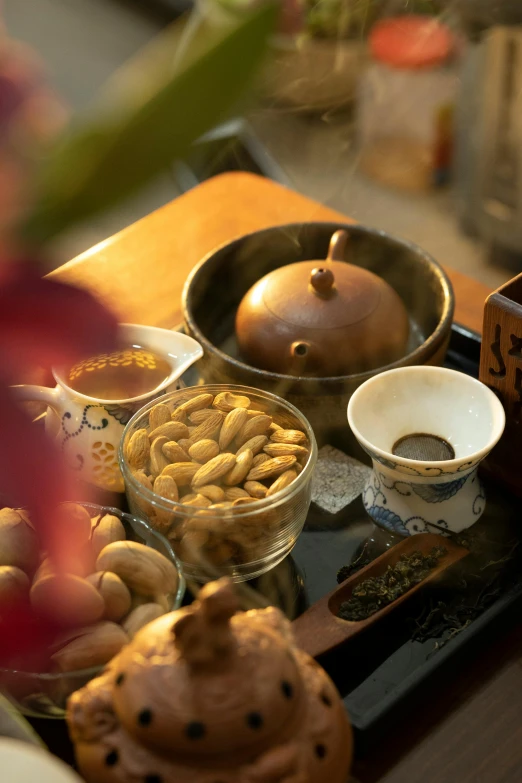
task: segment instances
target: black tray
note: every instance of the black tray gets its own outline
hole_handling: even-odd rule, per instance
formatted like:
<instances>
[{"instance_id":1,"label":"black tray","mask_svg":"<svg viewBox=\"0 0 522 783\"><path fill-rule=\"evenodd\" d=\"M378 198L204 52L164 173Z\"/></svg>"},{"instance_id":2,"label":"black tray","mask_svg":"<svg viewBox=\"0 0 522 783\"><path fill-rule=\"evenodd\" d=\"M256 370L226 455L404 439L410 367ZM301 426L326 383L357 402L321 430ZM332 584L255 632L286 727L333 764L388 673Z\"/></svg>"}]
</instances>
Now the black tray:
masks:
<instances>
[{"instance_id":1,"label":"black tray","mask_svg":"<svg viewBox=\"0 0 522 783\"><path fill-rule=\"evenodd\" d=\"M509 623L522 604L522 568L519 576L488 607L463 630L448 641L447 635L414 642L415 621L438 594L441 586L434 585L423 590L416 598L336 654L320 661L338 685L355 730L357 751L360 755L372 748L389 726L410 711L427 690L444 677L445 686L458 671L459 663L464 664L500 626ZM273 603L280 606L291 619L299 615L306 607L332 590L337 585L336 574L339 568L352 561L366 541L370 541L373 556L377 556L391 543L389 534L376 528L367 515L359 498L338 514L331 515L312 505L304 530L290 556L272 571L255 581L253 585ZM511 540L519 534L518 503L500 488L486 484L488 503L486 511L479 525L488 531L491 525ZM455 324L447 357L446 366L477 377L480 353L480 336ZM197 381L189 370L188 384Z\"/></svg>"},{"instance_id":2,"label":"black tray","mask_svg":"<svg viewBox=\"0 0 522 783\"><path fill-rule=\"evenodd\" d=\"M516 577L467 628L450 639L437 637L421 642L413 640L416 619L437 596L441 586L431 585L371 629L362 634L337 653L320 661L335 681L342 696L355 731L356 753L360 756L373 749L387 729L411 712L429 691L440 684L451 689L451 680L470 659L520 614L522 606L522 562ZM377 528L366 515L360 497L337 515L329 514L312 505L305 527L291 555L271 571L254 581L252 585L293 619L336 586L337 569L351 562L368 540L376 557L391 543L390 534ZM500 531L510 539L520 537L519 503L501 488L486 484L488 500L486 511L479 525ZM480 336L455 324L445 365L478 377ZM72 749L63 723L58 727L55 721L33 720L33 725L54 752L72 764ZM193 368L183 377L188 386L202 382Z\"/></svg>"},{"instance_id":3,"label":"black tray","mask_svg":"<svg viewBox=\"0 0 522 783\"><path fill-rule=\"evenodd\" d=\"M484 612L450 640L435 637L425 641L414 641L415 622L430 601L437 597L437 586L428 587L412 602L334 655L321 661L338 686L355 730L357 751L360 755L372 748L389 726L410 711L426 692L444 677L445 687L451 687L450 679L484 642L519 613L522 602L522 572ZM336 587L336 572L360 551L362 542L369 538L375 555L379 554L389 542L388 533L378 531L366 514L360 498L334 517L312 506L305 528L294 549L291 560L295 567L294 604L288 602L288 594L283 590L278 601L291 617L303 610L304 603L315 601ZM502 489L486 483L488 505L480 524L487 530L491 525L511 539L520 534L519 503ZM480 352L480 336L456 325L453 329L446 365L477 377ZM259 583L259 588L270 595L265 586ZM288 562L277 568L288 568Z\"/></svg>"}]
</instances>

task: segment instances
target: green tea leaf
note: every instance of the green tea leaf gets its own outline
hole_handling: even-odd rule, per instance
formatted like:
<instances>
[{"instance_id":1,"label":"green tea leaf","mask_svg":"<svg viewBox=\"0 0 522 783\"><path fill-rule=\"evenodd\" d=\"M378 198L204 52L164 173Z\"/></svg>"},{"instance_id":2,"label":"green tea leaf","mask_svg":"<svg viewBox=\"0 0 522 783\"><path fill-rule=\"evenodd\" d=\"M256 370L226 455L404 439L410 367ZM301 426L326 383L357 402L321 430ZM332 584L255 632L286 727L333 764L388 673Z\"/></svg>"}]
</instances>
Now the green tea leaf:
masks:
<instances>
[{"instance_id":1,"label":"green tea leaf","mask_svg":"<svg viewBox=\"0 0 522 783\"><path fill-rule=\"evenodd\" d=\"M230 15L227 19L196 14L182 27L177 23L168 29L142 55L120 70L109 85L96 109L81 126L72 129L42 166L38 183L36 203L23 228L23 236L34 242L46 241L75 223L113 206L139 189L175 159L183 157L192 142L223 119L242 95L261 60L269 36L276 24L277 6L269 2L241 17Z\"/></svg>"}]
</instances>

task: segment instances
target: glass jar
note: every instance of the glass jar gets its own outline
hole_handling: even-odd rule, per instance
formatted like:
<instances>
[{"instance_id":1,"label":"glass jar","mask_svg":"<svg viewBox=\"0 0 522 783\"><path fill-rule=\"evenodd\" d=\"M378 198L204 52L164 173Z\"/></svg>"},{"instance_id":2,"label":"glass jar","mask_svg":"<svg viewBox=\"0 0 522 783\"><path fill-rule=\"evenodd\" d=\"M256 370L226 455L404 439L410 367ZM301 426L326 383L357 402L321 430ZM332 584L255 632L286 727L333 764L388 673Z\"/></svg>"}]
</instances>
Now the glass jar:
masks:
<instances>
[{"instance_id":1,"label":"glass jar","mask_svg":"<svg viewBox=\"0 0 522 783\"><path fill-rule=\"evenodd\" d=\"M453 66L456 44L452 31L434 18L419 16L403 16L381 21L372 29L369 42L372 61L361 81L358 105L358 128L361 171L385 185L409 191L422 191L448 182L451 167L453 146L453 111L459 78Z\"/></svg>"},{"instance_id":2,"label":"glass jar","mask_svg":"<svg viewBox=\"0 0 522 783\"><path fill-rule=\"evenodd\" d=\"M157 399L137 412L126 426L120 448L120 465L125 480L127 499L132 512L145 520L167 538L182 564L183 574L202 583L211 577L228 576L235 581L253 579L273 568L291 552L303 528L311 501L311 480L317 457L317 447L313 431L308 421L294 406L275 395L264 391L235 385L203 385L183 389ZM250 410L271 415L274 423L285 429L300 430L306 437L308 455L302 460L297 477L288 485L273 494L258 499L251 497L229 502L216 502L204 507L187 504L187 493L198 492L190 488L191 477L179 483L180 492L178 501L168 500L140 482L128 458L128 443L138 429L150 432L149 413L159 402L166 405L172 413L181 405L205 393L214 396L225 392L248 397ZM196 422L187 417L188 425ZM223 491L233 486L223 485ZM208 483L220 484L220 480Z\"/></svg>"}]
</instances>

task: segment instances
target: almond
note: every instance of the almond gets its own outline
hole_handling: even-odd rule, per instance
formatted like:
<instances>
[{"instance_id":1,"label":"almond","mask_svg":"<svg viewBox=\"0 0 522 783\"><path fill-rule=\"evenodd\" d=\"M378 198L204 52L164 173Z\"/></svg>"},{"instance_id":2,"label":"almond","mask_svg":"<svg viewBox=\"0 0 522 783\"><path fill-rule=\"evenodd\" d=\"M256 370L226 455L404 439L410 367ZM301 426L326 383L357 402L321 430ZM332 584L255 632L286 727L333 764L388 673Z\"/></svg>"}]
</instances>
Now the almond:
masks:
<instances>
[{"instance_id":1,"label":"almond","mask_svg":"<svg viewBox=\"0 0 522 783\"><path fill-rule=\"evenodd\" d=\"M170 421L157 427L149 433L149 438L152 443L156 437L166 436L167 441L177 441L182 438L187 438L189 435L189 431L187 425L181 422Z\"/></svg>"},{"instance_id":2,"label":"almond","mask_svg":"<svg viewBox=\"0 0 522 783\"><path fill-rule=\"evenodd\" d=\"M176 409L175 413L182 412L188 415L195 411L209 407L212 403L214 398L212 394L207 393L203 393L196 396L192 397L182 404Z\"/></svg>"},{"instance_id":3,"label":"almond","mask_svg":"<svg viewBox=\"0 0 522 783\"><path fill-rule=\"evenodd\" d=\"M133 477L143 486L152 491L153 488L151 478L142 470L137 470L132 473Z\"/></svg>"},{"instance_id":4,"label":"almond","mask_svg":"<svg viewBox=\"0 0 522 783\"><path fill-rule=\"evenodd\" d=\"M202 486L206 484L212 484L230 471L236 462L236 456L232 454L219 454L200 468L194 476L192 482L192 487Z\"/></svg>"},{"instance_id":5,"label":"almond","mask_svg":"<svg viewBox=\"0 0 522 783\"><path fill-rule=\"evenodd\" d=\"M172 477L176 483L178 487L189 485L191 484L193 478L201 467L200 463L186 462L180 462L168 465L165 467L161 475L164 475Z\"/></svg>"},{"instance_id":6,"label":"almond","mask_svg":"<svg viewBox=\"0 0 522 783\"><path fill-rule=\"evenodd\" d=\"M199 510L195 509L195 513L194 516L186 520L182 526L183 534L189 531L191 532L196 531L202 531L210 533L210 529L215 525L216 517L212 515L212 511L215 506L211 506L207 509ZM227 503L228 508L232 506L232 503Z\"/></svg>"},{"instance_id":7,"label":"almond","mask_svg":"<svg viewBox=\"0 0 522 783\"><path fill-rule=\"evenodd\" d=\"M95 559L89 542L88 548L68 554L67 561L67 573L80 577L85 578L92 572ZM57 573L56 564L51 558L46 557L41 562L33 578L33 584L47 576Z\"/></svg>"},{"instance_id":8,"label":"almond","mask_svg":"<svg viewBox=\"0 0 522 783\"><path fill-rule=\"evenodd\" d=\"M246 442L237 450L236 455L237 456L246 450L251 450L254 456L258 454L264 447L268 442L268 438L264 435L259 435L252 438Z\"/></svg>"},{"instance_id":9,"label":"almond","mask_svg":"<svg viewBox=\"0 0 522 783\"><path fill-rule=\"evenodd\" d=\"M204 464L218 455L220 450L216 441L208 439L203 439L191 446L189 450L189 455L193 460Z\"/></svg>"},{"instance_id":10,"label":"almond","mask_svg":"<svg viewBox=\"0 0 522 783\"><path fill-rule=\"evenodd\" d=\"M250 496L246 496L248 497L240 497L236 498L233 502L233 507L236 507L244 505L252 504L252 503L256 502L256 499Z\"/></svg>"},{"instance_id":11,"label":"almond","mask_svg":"<svg viewBox=\"0 0 522 783\"><path fill-rule=\"evenodd\" d=\"M36 571L33 578L33 583L38 581L44 577L49 575L55 573L55 565L50 557L45 557L41 562ZM71 573L75 573L75 571L71 571L69 564L70 557L68 560L68 571ZM83 573L84 574L76 574L79 575L84 576L87 574Z\"/></svg>"},{"instance_id":12,"label":"almond","mask_svg":"<svg viewBox=\"0 0 522 783\"><path fill-rule=\"evenodd\" d=\"M247 491L239 487L234 486L226 489L225 492L225 497L227 501L234 501L240 498L248 498L252 501L252 498Z\"/></svg>"},{"instance_id":13,"label":"almond","mask_svg":"<svg viewBox=\"0 0 522 783\"><path fill-rule=\"evenodd\" d=\"M104 601L96 589L86 579L70 574L48 574L33 584L30 593L31 604L36 613L44 616L62 626L79 626L88 625L101 619L105 608Z\"/></svg>"},{"instance_id":14,"label":"almond","mask_svg":"<svg viewBox=\"0 0 522 783\"><path fill-rule=\"evenodd\" d=\"M256 466L266 461L271 458L266 454L267 453L261 452L255 456L254 457L253 462L253 466Z\"/></svg>"},{"instance_id":15,"label":"almond","mask_svg":"<svg viewBox=\"0 0 522 783\"><path fill-rule=\"evenodd\" d=\"M100 594L103 599L105 604L104 619L115 622L120 620L131 610L131 594L128 588L120 578L116 574L106 571L98 571L87 577L87 581L93 585Z\"/></svg>"},{"instance_id":16,"label":"almond","mask_svg":"<svg viewBox=\"0 0 522 783\"><path fill-rule=\"evenodd\" d=\"M144 595L131 591L131 612L139 606L149 603L155 603L161 606L165 614L171 610L172 599L164 594L157 593L153 595Z\"/></svg>"},{"instance_id":17,"label":"almond","mask_svg":"<svg viewBox=\"0 0 522 783\"><path fill-rule=\"evenodd\" d=\"M271 423L269 430L272 433L283 430L283 427L274 422Z\"/></svg>"},{"instance_id":18,"label":"almond","mask_svg":"<svg viewBox=\"0 0 522 783\"><path fill-rule=\"evenodd\" d=\"M139 429L134 432L129 440L125 449L127 460L131 468L142 469L148 466L150 451L150 442L146 429Z\"/></svg>"},{"instance_id":19,"label":"almond","mask_svg":"<svg viewBox=\"0 0 522 783\"><path fill-rule=\"evenodd\" d=\"M27 598L30 586L29 579L25 573L20 569L14 566L0 566L0 612L2 607L7 607Z\"/></svg>"},{"instance_id":20,"label":"almond","mask_svg":"<svg viewBox=\"0 0 522 783\"><path fill-rule=\"evenodd\" d=\"M211 500L208 498L200 494L194 494L186 496L182 500L182 504L188 506L203 508L208 508L211 504Z\"/></svg>"},{"instance_id":21,"label":"almond","mask_svg":"<svg viewBox=\"0 0 522 783\"><path fill-rule=\"evenodd\" d=\"M307 457L309 453L307 449L299 445L288 443L268 443L263 450L271 457L291 455L298 457Z\"/></svg>"},{"instance_id":22,"label":"almond","mask_svg":"<svg viewBox=\"0 0 522 783\"><path fill-rule=\"evenodd\" d=\"M120 519L114 515L107 514L99 518L92 530L91 540L91 544L94 557L97 558L99 554L105 546L115 541L126 540L126 536L125 529Z\"/></svg>"},{"instance_id":23,"label":"almond","mask_svg":"<svg viewBox=\"0 0 522 783\"><path fill-rule=\"evenodd\" d=\"M159 403L152 408L149 414L149 426L152 431L163 424L171 421L171 415L168 406L162 403Z\"/></svg>"},{"instance_id":24,"label":"almond","mask_svg":"<svg viewBox=\"0 0 522 783\"><path fill-rule=\"evenodd\" d=\"M196 411L190 414L189 418L192 424L197 425L201 424L204 421L211 415L215 412L212 408L206 408L208 409L203 409Z\"/></svg>"},{"instance_id":25,"label":"almond","mask_svg":"<svg viewBox=\"0 0 522 783\"><path fill-rule=\"evenodd\" d=\"M224 412L228 412L236 408L248 408L251 403L249 398L245 396L235 394L231 392L221 392L214 398L213 406Z\"/></svg>"},{"instance_id":26,"label":"almond","mask_svg":"<svg viewBox=\"0 0 522 783\"><path fill-rule=\"evenodd\" d=\"M170 462L163 452L163 446L170 441L166 436L159 436L152 441L150 453L150 471L153 478L157 477Z\"/></svg>"},{"instance_id":27,"label":"almond","mask_svg":"<svg viewBox=\"0 0 522 783\"><path fill-rule=\"evenodd\" d=\"M176 441L169 441L163 445L163 453L171 463L177 462L190 462L191 460L189 456L183 449Z\"/></svg>"},{"instance_id":28,"label":"almond","mask_svg":"<svg viewBox=\"0 0 522 783\"><path fill-rule=\"evenodd\" d=\"M223 483L228 486L233 486L243 482L252 467L253 459L253 454L250 449L246 449L235 457L236 462L230 471L224 476Z\"/></svg>"},{"instance_id":29,"label":"almond","mask_svg":"<svg viewBox=\"0 0 522 783\"><path fill-rule=\"evenodd\" d=\"M222 450L226 449L227 447L244 426L247 422L248 416L246 409L242 408L235 408L226 415L219 437L219 448Z\"/></svg>"},{"instance_id":30,"label":"almond","mask_svg":"<svg viewBox=\"0 0 522 783\"><path fill-rule=\"evenodd\" d=\"M261 481L273 476L277 476L289 469L296 463L296 456L287 455L270 459L251 469L247 477L247 481Z\"/></svg>"},{"instance_id":31,"label":"almond","mask_svg":"<svg viewBox=\"0 0 522 783\"><path fill-rule=\"evenodd\" d=\"M89 513L86 508L78 504L69 502L66 502L59 505L55 513L53 521L56 527L62 528L63 534L68 540L68 544L71 549L77 550L89 542L91 535L91 518Z\"/></svg>"},{"instance_id":32,"label":"almond","mask_svg":"<svg viewBox=\"0 0 522 783\"><path fill-rule=\"evenodd\" d=\"M158 603L146 603L134 609L128 616L122 624L123 630L127 635L131 639L146 625L165 614L163 609Z\"/></svg>"},{"instance_id":33,"label":"almond","mask_svg":"<svg viewBox=\"0 0 522 783\"><path fill-rule=\"evenodd\" d=\"M179 496L178 488L176 483L172 476L164 474L157 476L154 482L153 489L156 494L163 498L173 502L178 502Z\"/></svg>"},{"instance_id":34,"label":"almond","mask_svg":"<svg viewBox=\"0 0 522 783\"><path fill-rule=\"evenodd\" d=\"M225 499L225 494L222 488L216 485L209 484L198 487L198 493L203 496L208 498L212 503L216 503L221 502Z\"/></svg>"},{"instance_id":35,"label":"almond","mask_svg":"<svg viewBox=\"0 0 522 783\"><path fill-rule=\"evenodd\" d=\"M180 558L186 563L197 564L201 565L201 551L203 547L205 547L209 539L209 532L202 530L188 530L183 536L181 541Z\"/></svg>"},{"instance_id":36,"label":"almond","mask_svg":"<svg viewBox=\"0 0 522 783\"><path fill-rule=\"evenodd\" d=\"M171 594L176 592L178 585L178 574L172 562L159 552L152 548L133 541L122 541L110 544L103 549L96 562L96 570L101 571L110 571L118 575L129 588L141 594L152 595L159 593Z\"/></svg>"},{"instance_id":37,"label":"almond","mask_svg":"<svg viewBox=\"0 0 522 783\"><path fill-rule=\"evenodd\" d=\"M222 565L226 563L233 558L236 553L236 547L229 541L220 541L214 546L208 547L205 553L206 556L211 563L217 566Z\"/></svg>"},{"instance_id":38,"label":"almond","mask_svg":"<svg viewBox=\"0 0 522 783\"><path fill-rule=\"evenodd\" d=\"M162 474L155 479L154 484L154 492L163 499L169 502L167 504L169 507L171 503L177 503L179 499L179 494L177 485L174 479L170 476ZM161 533L166 534L170 529L175 519L171 506L167 510L159 505L155 505L149 512L149 516L155 528Z\"/></svg>"},{"instance_id":39,"label":"almond","mask_svg":"<svg viewBox=\"0 0 522 783\"><path fill-rule=\"evenodd\" d=\"M177 422L185 422L187 415L183 410L180 410L176 409L171 415L171 420Z\"/></svg>"},{"instance_id":40,"label":"almond","mask_svg":"<svg viewBox=\"0 0 522 783\"><path fill-rule=\"evenodd\" d=\"M156 603L163 609L164 613L169 613L172 609L172 597L164 594L157 594L153 596L153 602Z\"/></svg>"},{"instance_id":41,"label":"almond","mask_svg":"<svg viewBox=\"0 0 522 783\"><path fill-rule=\"evenodd\" d=\"M191 440L189 439L181 439L178 441L178 445L187 455L189 449L191 445L193 445ZM182 461L184 460L180 460L178 461Z\"/></svg>"},{"instance_id":42,"label":"almond","mask_svg":"<svg viewBox=\"0 0 522 783\"><path fill-rule=\"evenodd\" d=\"M271 485L267 492L267 496L271 496L277 492L285 488L294 481L297 477L297 472L294 470L287 470L278 477Z\"/></svg>"},{"instance_id":43,"label":"almond","mask_svg":"<svg viewBox=\"0 0 522 783\"><path fill-rule=\"evenodd\" d=\"M265 411L249 409L247 411L248 418L252 418L261 415L265 415Z\"/></svg>"},{"instance_id":44,"label":"almond","mask_svg":"<svg viewBox=\"0 0 522 783\"><path fill-rule=\"evenodd\" d=\"M223 414L219 411L213 411L212 415L208 417L190 433L190 440L192 444L204 439L216 439L217 437L223 421Z\"/></svg>"},{"instance_id":45,"label":"almond","mask_svg":"<svg viewBox=\"0 0 522 783\"><path fill-rule=\"evenodd\" d=\"M129 640L127 635L120 625L112 622L102 622L90 627L77 629L74 636L56 652L51 656L54 663L62 672L75 672L106 664L116 655Z\"/></svg>"},{"instance_id":46,"label":"almond","mask_svg":"<svg viewBox=\"0 0 522 783\"><path fill-rule=\"evenodd\" d=\"M135 504L146 517L151 515L153 512L153 508L149 502L140 497L140 493L132 491L133 499ZM143 470L133 471L133 476L141 486L153 492L153 483L151 478L145 474Z\"/></svg>"},{"instance_id":47,"label":"almond","mask_svg":"<svg viewBox=\"0 0 522 783\"><path fill-rule=\"evenodd\" d=\"M298 444L297 445L305 443L307 439L305 434L298 430L280 428L272 432L270 439L272 442L279 443Z\"/></svg>"},{"instance_id":48,"label":"almond","mask_svg":"<svg viewBox=\"0 0 522 783\"><path fill-rule=\"evenodd\" d=\"M255 436L264 435L269 429L272 422L272 418L264 413L248 420L236 437L236 442L239 447Z\"/></svg>"},{"instance_id":49,"label":"almond","mask_svg":"<svg viewBox=\"0 0 522 783\"><path fill-rule=\"evenodd\" d=\"M244 485L245 491L252 497L258 499L264 498L268 491L266 486L257 481L247 481Z\"/></svg>"}]
</instances>

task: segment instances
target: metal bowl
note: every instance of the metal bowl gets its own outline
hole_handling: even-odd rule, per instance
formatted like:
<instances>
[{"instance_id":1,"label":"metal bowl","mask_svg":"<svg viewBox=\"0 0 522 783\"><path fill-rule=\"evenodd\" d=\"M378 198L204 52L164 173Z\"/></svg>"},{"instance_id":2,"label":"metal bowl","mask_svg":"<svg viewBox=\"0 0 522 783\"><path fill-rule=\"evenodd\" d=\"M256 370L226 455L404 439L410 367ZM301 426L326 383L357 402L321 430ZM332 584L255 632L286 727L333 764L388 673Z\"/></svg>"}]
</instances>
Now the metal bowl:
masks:
<instances>
[{"instance_id":1,"label":"metal bowl","mask_svg":"<svg viewBox=\"0 0 522 783\"><path fill-rule=\"evenodd\" d=\"M320 446L328 443L353 453L359 453L346 424L346 409L350 396L364 381L382 371L404 366L443 363L450 336L454 309L454 298L451 283L440 265L420 247L377 230L361 226L326 222L278 226L255 232L235 240L210 253L192 272L187 280L183 294L185 330L204 347L204 356L197 365L204 383L245 385L266 390L283 397L300 409L311 423ZM398 361L373 371L346 376L314 378L296 377L269 372L250 366L241 360L234 335L234 318L242 298L255 282L274 269L295 262L326 257L332 233L343 228L351 235L344 260L370 270L385 279L397 292L405 303L410 320L410 340L406 355Z\"/></svg>"}]
</instances>

